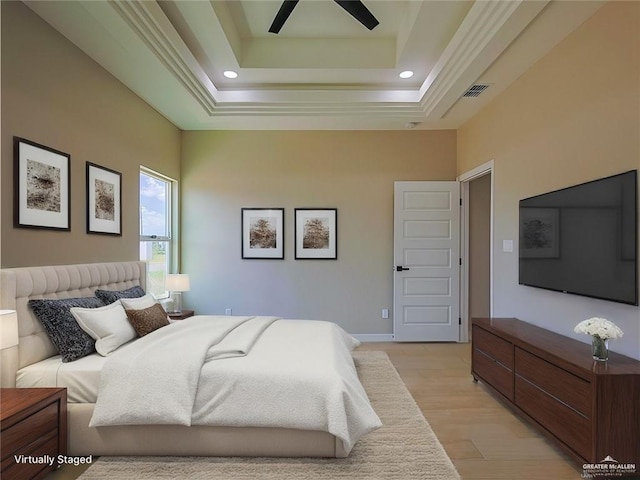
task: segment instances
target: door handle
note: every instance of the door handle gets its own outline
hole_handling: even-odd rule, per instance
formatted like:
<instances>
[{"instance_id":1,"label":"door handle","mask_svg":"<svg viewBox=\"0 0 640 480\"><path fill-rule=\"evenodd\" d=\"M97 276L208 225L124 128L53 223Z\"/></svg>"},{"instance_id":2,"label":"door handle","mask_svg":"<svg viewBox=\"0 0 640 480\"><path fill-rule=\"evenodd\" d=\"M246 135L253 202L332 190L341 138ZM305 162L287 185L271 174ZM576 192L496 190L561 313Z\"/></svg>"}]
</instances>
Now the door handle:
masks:
<instances>
[{"instance_id":1,"label":"door handle","mask_svg":"<svg viewBox=\"0 0 640 480\"><path fill-rule=\"evenodd\" d=\"M396 269L397 272L407 271L411 269L410 268L401 266L397 266Z\"/></svg>"}]
</instances>

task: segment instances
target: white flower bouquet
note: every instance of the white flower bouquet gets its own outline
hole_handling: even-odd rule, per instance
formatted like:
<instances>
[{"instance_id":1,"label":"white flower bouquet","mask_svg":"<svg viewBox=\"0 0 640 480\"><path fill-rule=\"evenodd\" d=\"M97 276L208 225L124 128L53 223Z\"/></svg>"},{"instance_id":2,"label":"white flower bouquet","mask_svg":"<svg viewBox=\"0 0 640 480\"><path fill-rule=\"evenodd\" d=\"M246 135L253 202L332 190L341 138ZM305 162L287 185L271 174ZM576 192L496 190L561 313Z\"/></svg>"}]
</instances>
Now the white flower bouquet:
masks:
<instances>
[{"instance_id":1,"label":"white flower bouquet","mask_svg":"<svg viewBox=\"0 0 640 480\"><path fill-rule=\"evenodd\" d=\"M606 319L597 317L593 317L582 321L573 329L577 333L582 333L597 337L603 340L616 339L623 336L623 331L612 322Z\"/></svg>"}]
</instances>

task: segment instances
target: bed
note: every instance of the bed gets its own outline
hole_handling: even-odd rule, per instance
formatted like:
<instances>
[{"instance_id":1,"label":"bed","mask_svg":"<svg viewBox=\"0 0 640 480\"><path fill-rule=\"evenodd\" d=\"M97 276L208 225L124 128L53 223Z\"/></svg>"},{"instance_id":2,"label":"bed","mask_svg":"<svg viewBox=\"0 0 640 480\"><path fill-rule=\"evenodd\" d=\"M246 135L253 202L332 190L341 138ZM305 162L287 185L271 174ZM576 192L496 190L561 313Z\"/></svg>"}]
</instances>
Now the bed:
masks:
<instances>
[{"instance_id":1,"label":"bed","mask_svg":"<svg viewBox=\"0 0 640 480\"><path fill-rule=\"evenodd\" d=\"M110 263L18 268L1 270L0 308L16 310L18 315L19 345L2 351L1 381L3 387L26 386L50 386L63 385L68 387L68 434L70 455L152 455L209 456L346 457L356 439L381 425L374 413L369 412L356 391L356 402L345 415L329 414L330 418L357 414L362 409L364 417L355 437L346 439L339 429L319 428L316 422L312 425L252 421L246 424L239 422L239 414L246 410L248 418L256 410L234 399L235 391L226 391L222 397L229 397L232 405L243 405L244 410L229 411L221 426L210 421L213 416L206 407L208 399L216 395L216 386L194 398L180 396L191 386L167 383L167 375L157 375L158 389L175 389L176 394L166 398L186 403L193 401L193 419L184 419L179 415L163 424L146 424L135 418L135 408L131 408L131 419L108 422L111 408L120 394L117 388L127 388L126 381L117 386L118 372L108 384L115 384L110 398L105 388L98 397L99 384L116 365L144 359L137 349L155 342L165 335L172 346L181 341L195 342L205 330L219 329L238 332L243 328L263 328L262 332L249 342L252 353L206 363L202 371L214 377L221 374L238 375L238 366L244 363L251 368L259 369L271 362L265 342L271 337L278 352L284 347L281 332L286 328L298 328L305 322L317 325L314 321L272 319L268 317L214 317L200 316L174 324L127 344L105 358L95 353L73 362L62 363L56 349L42 325L29 306L29 300L93 297L96 290L123 290L138 286L145 289L146 265L143 261ZM254 378L250 383L259 383L263 373L252 372ZM169 410L159 410L158 418L169 418ZM256 359L259 354L266 355L267 361ZM228 328L223 326L229 321L236 322ZM243 349L232 344L233 352ZM230 348L222 348L223 358ZM214 351L202 344L203 351ZM192 350L183 346L181 351Z\"/></svg>"}]
</instances>

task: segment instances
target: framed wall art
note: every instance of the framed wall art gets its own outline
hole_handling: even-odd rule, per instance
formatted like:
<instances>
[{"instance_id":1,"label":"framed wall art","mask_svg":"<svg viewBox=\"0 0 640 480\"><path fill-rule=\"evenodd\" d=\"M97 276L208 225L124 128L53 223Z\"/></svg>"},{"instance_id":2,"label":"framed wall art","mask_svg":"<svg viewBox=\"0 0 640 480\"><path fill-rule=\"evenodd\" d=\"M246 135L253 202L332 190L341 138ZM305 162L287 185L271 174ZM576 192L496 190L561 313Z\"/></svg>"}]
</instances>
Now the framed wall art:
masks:
<instances>
[{"instance_id":1,"label":"framed wall art","mask_svg":"<svg viewBox=\"0 0 640 480\"><path fill-rule=\"evenodd\" d=\"M295 259L337 259L337 208L321 209L295 208Z\"/></svg>"},{"instance_id":2,"label":"framed wall art","mask_svg":"<svg viewBox=\"0 0 640 480\"><path fill-rule=\"evenodd\" d=\"M242 224L242 259L284 259L284 208L241 208Z\"/></svg>"},{"instance_id":3,"label":"framed wall art","mask_svg":"<svg viewBox=\"0 0 640 480\"><path fill-rule=\"evenodd\" d=\"M22 228L37 228L70 231L70 155L22 138L14 137L14 226Z\"/></svg>"},{"instance_id":4,"label":"framed wall art","mask_svg":"<svg viewBox=\"0 0 640 480\"><path fill-rule=\"evenodd\" d=\"M92 163L86 162L87 234L122 235L121 173Z\"/></svg>"}]
</instances>

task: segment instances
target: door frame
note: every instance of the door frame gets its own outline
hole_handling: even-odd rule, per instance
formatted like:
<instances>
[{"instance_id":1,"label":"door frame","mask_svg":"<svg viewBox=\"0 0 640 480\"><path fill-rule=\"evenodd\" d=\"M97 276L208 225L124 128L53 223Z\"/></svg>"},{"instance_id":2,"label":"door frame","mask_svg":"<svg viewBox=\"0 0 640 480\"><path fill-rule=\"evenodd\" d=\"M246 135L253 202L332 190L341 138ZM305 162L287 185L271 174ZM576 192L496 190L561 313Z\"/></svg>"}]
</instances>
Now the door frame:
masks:
<instances>
[{"instance_id":1,"label":"door frame","mask_svg":"<svg viewBox=\"0 0 640 480\"><path fill-rule=\"evenodd\" d=\"M477 167L458 176L457 179L460 183L462 204L461 209L461 250L462 268L460 274L460 313L461 317L460 342L469 342L469 228L469 189L470 182L487 174L491 174L490 191L490 237L489 264L490 316L493 316L494 278L494 208L494 161L493 159Z\"/></svg>"}]
</instances>

